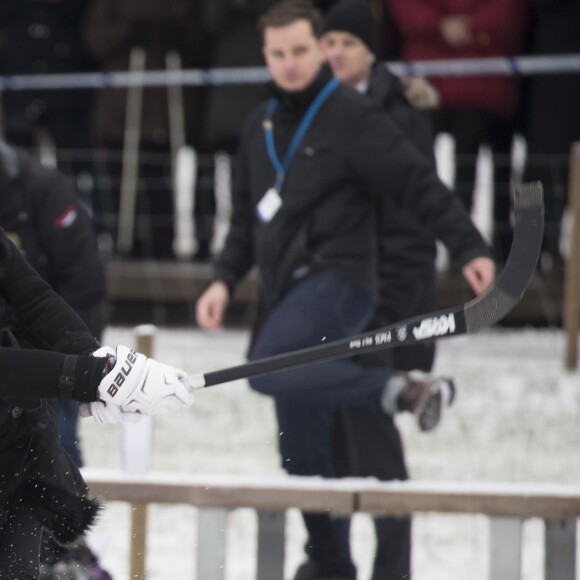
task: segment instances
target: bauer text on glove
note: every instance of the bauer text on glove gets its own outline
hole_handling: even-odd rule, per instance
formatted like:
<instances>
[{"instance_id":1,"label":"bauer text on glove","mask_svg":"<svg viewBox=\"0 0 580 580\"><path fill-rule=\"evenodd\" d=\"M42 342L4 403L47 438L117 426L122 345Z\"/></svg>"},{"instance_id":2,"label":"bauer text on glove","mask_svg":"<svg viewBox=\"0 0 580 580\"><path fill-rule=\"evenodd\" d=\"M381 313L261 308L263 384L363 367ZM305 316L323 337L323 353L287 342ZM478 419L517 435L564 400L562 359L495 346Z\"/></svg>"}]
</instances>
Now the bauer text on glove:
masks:
<instances>
[{"instance_id":1,"label":"bauer text on glove","mask_svg":"<svg viewBox=\"0 0 580 580\"><path fill-rule=\"evenodd\" d=\"M145 415L150 415L174 411L193 404L193 391L187 384L187 376L184 371L162 363L138 353L123 345L118 345L115 355L116 360L113 368L102 380L98 387L98 394L99 400L107 405L118 406L123 413L133 413Z\"/></svg>"}]
</instances>

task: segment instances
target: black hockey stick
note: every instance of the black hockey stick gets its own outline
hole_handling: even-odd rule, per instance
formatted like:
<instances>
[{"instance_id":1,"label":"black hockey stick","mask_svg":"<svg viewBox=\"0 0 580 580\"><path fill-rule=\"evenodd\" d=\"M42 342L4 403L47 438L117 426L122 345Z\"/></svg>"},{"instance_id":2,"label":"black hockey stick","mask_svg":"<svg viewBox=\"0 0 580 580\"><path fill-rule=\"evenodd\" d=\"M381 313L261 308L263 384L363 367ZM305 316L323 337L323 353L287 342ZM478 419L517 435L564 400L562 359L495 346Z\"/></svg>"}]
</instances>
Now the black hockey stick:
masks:
<instances>
[{"instance_id":1,"label":"black hockey stick","mask_svg":"<svg viewBox=\"0 0 580 580\"><path fill-rule=\"evenodd\" d=\"M254 361L221 370L190 376L189 381L194 388L208 387L240 379L245 379L307 364L357 355L394 347L473 333L495 324L507 315L520 300L534 274L540 252L544 223L543 193L541 182L517 186L514 191L514 207L515 219L512 246L505 266L492 287L480 296L460 306L415 317L384 327L347 338Z\"/></svg>"}]
</instances>

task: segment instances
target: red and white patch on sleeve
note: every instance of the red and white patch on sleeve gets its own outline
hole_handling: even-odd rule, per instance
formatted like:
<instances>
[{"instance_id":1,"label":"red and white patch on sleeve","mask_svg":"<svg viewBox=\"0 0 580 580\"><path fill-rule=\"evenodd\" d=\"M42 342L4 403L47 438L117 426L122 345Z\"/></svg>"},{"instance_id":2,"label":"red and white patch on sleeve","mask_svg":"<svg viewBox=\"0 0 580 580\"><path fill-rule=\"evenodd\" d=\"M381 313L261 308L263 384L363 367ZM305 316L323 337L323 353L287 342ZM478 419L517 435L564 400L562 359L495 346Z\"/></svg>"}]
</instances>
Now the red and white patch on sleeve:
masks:
<instances>
[{"instance_id":1,"label":"red and white patch on sleeve","mask_svg":"<svg viewBox=\"0 0 580 580\"><path fill-rule=\"evenodd\" d=\"M53 221L54 225L56 229L62 229L70 227L76 220L78 216L78 213L75 205L73 204L68 206L64 212Z\"/></svg>"}]
</instances>

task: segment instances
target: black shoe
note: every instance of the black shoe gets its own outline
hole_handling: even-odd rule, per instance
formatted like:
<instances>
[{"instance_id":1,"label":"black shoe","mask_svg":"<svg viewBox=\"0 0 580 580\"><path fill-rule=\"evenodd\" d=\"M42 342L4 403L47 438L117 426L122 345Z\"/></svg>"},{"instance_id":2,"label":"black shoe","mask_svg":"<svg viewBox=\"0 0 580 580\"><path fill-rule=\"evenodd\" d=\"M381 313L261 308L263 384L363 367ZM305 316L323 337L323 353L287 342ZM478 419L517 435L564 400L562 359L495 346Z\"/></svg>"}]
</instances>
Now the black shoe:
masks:
<instances>
[{"instance_id":1,"label":"black shoe","mask_svg":"<svg viewBox=\"0 0 580 580\"><path fill-rule=\"evenodd\" d=\"M399 410L411 412L416 415L419 428L423 431L431 431L438 425L441 419L443 408L452 404L455 398L456 391L454 382L451 378L440 377L434 378L417 371L397 375L395 379L405 381L405 385L398 396L397 401Z\"/></svg>"},{"instance_id":2,"label":"black shoe","mask_svg":"<svg viewBox=\"0 0 580 580\"><path fill-rule=\"evenodd\" d=\"M441 378L436 380L431 386L431 394L417 415L417 421L420 429L425 432L433 430L439 423L441 419L443 408L451 405L455 399L456 393L455 385L453 380L448 378Z\"/></svg>"}]
</instances>

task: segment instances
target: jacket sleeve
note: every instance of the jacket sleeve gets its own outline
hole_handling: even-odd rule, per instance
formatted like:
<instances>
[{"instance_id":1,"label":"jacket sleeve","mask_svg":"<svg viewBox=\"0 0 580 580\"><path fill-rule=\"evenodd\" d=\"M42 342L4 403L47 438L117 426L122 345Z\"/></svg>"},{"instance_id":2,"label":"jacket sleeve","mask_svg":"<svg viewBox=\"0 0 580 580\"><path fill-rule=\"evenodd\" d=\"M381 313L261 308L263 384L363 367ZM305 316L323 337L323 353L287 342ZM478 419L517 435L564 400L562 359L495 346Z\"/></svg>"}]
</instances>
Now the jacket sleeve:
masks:
<instances>
[{"instance_id":1,"label":"jacket sleeve","mask_svg":"<svg viewBox=\"0 0 580 580\"><path fill-rule=\"evenodd\" d=\"M47 269L50 277L49 281L55 291L76 311L96 337L100 337L105 323L105 310L106 288L104 267L98 251L96 236L86 208L79 201L72 180L59 173L40 167L26 171L33 178L27 182L29 189L28 196L29 210L33 218L39 241L48 260Z\"/></svg>"},{"instance_id":2,"label":"jacket sleeve","mask_svg":"<svg viewBox=\"0 0 580 580\"><path fill-rule=\"evenodd\" d=\"M0 296L4 299L18 326L36 347L51 350L57 350L69 353L89 353L98 348L98 343L81 319L74 311L37 273L7 237L0 229ZM78 340L66 339L72 336L78 337Z\"/></svg>"},{"instance_id":3,"label":"jacket sleeve","mask_svg":"<svg viewBox=\"0 0 580 580\"><path fill-rule=\"evenodd\" d=\"M32 344L41 350L0 347L0 396L41 397L60 397L59 380L65 374L74 376L72 396L80 400L96 400L96 389L104 370L105 360L89 356L99 346L79 317L50 287L33 269L0 229L0 293L14 318L15 327ZM67 360L72 366L67 370Z\"/></svg>"},{"instance_id":4,"label":"jacket sleeve","mask_svg":"<svg viewBox=\"0 0 580 580\"><path fill-rule=\"evenodd\" d=\"M408 139L382 111L375 107L368 107L352 127L349 148L345 152L348 162L360 181L366 185L369 192L378 197L389 195L395 203L407 209L438 239L447 247L455 264L461 267L477 256L490 256L490 251L458 197L441 182L432 163L414 147Z\"/></svg>"},{"instance_id":5,"label":"jacket sleeve","mask_svg":"<svg viewBox=\"0 0 580 580\"><path fill-rule=\"evenodd\" d=\"M67 398L59 388L62 380L66 377L66 384L72 388L70 398L82 402L92 402L98 399L98 386L105 374L106 359L94 357L87 355L72 355L69 359L72 363L71 371L65 371L65 354L47 351L4 347L0 347L0 372L2 376L0 383L0 398Z\"/></svg>"}]
</instances>

